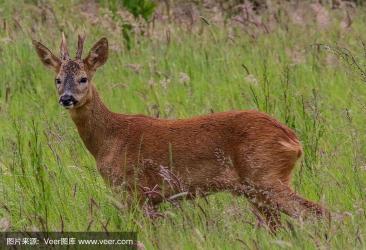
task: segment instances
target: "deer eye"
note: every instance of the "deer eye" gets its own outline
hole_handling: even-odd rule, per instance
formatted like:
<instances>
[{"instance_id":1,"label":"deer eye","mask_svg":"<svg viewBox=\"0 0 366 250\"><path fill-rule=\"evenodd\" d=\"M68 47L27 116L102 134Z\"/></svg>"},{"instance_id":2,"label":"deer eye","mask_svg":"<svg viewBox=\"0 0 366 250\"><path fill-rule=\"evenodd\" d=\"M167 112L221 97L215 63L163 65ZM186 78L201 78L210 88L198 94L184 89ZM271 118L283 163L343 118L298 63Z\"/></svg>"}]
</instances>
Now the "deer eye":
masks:
<instances>
[{"instance_id":1,"label":"deer eye","mask_svg":"<svg viewBox=\"0 0 366 250\"><path fill-rule=\"evenodd\" d=\"M86 83L88 79L86 77L82 77L79 81L79 83L84 84Z\"/></svg>"},{"instance_id":2,"label":"deer eye","mask_svg":"<svg viewBox=\"0 0 366 250\"><path fill-rule=\"evenodd\" d=\"M61 81L58 77L57 79L56 77L55 82L57 85L61 84Z\"/></svg>"}]
</instances>

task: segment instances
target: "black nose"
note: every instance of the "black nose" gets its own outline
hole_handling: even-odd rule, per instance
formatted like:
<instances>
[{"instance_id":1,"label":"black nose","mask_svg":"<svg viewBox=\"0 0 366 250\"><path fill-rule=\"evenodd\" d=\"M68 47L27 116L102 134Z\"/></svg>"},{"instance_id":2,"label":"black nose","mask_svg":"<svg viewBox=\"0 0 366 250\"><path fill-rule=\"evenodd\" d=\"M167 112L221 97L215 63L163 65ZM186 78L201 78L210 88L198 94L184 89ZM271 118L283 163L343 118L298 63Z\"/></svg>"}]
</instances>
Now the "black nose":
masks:
<instances>
[{"instance_id":1,"label":"black nose","mask_svg":"<svg viewBox=\"0 0 366 250\"><path fill-rule=\"evenodd\" d=\"M71 95L63 95L60 97L60 101L59 101L62 105L66 107L68 106L75 105L77 102L73 96Z\"/></svg>"}]
</instances>

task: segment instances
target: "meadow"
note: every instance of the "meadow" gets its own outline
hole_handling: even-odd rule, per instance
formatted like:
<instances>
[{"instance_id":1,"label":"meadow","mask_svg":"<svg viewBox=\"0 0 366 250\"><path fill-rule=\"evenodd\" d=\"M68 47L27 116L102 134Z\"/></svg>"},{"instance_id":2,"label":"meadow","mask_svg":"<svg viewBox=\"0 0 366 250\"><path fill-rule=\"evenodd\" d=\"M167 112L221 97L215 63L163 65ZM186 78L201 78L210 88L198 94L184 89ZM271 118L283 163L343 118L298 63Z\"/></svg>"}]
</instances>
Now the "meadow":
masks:
<instances>
[{"instance_id":1,"label":"meadow","mask_svg":"<svg viewBox=\"0 0 366 250\"><path fill-rule=\"evenodd\" d=\"M165 4L158 5L154 20L147 22L141 19L135 19L114 1L20 1L0 0L0 231L138 231L138 239L148 249L366 249L366 84L365 49L362 42L366 40L366 8L351 6L332 8L328 6L273 6L261 15L248 11L247 19L240 19L240 13L231 19L202 5L192 9L190 14L174 15L172 4L171 16L165 17ZM106 104L112 111L129 114L142 114L174 119L230 110L256 109L268 113L296 131L304 148L304 154L293 175L293 188L306 198L319 202L341 216L336 219L321 221L297 221L282 215L284 227L275 235L260 227L247 200L227 193L221 193L191 201L183 201L178 208L166 202L158 209L165 217L155 220L145 217L138 207L132 211L126 210L124 201L114 194L98 173L94 160L83 144L67 111L58 104L53 73L44 68L32 46L32 39L38 39L57 54L63 30L68 37L70 52L75 49L78 33L86 34L85 52L103 35L110 41L110 59L96 74L93 81Z\"/></svg>"}]
</instances>

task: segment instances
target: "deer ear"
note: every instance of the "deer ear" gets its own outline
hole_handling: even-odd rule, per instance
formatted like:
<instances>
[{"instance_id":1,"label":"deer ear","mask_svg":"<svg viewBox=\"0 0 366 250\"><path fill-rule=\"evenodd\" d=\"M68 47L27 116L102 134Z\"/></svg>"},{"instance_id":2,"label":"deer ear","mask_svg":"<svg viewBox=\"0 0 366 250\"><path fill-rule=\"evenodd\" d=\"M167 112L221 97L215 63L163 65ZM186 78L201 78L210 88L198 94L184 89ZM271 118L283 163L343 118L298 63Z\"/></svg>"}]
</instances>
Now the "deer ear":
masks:
<instances>
[{"instance_id":1,"label":"deer ear","mask_svg":"<svg viewBox=\"0 0 366 250\"><path fill-rule=\"evenodd\" d=\"M59 71L61 63L61 60L57 57L46 47L39 42L34 40L32 42L34 47L35 47L37 53L43 64L47 67L57 72Z\"/></svg>"},{"instance_id":2,"label":"deer ear","mask_svg":"<svg viewBox=\"0 0 366 250\"><path fill-rule=\"evenodd\" d=\"M107 38L103 37L93 46L88 55L84 60L84 64L86 65L89 70L94 71L99 67L103 65L107 60L108 56L108 42Z\"/></svg>"}]
</instances>

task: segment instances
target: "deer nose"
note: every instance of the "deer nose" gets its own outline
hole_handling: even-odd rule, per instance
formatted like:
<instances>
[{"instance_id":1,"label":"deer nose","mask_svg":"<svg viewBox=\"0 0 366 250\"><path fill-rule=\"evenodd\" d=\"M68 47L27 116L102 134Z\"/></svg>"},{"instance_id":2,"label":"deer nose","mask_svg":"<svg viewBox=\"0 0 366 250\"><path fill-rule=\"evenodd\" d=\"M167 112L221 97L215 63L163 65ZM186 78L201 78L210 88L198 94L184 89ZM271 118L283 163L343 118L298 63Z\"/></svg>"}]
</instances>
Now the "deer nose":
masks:
<instances>
[{"instance_id":1,"label":"deer nose","mask_svg":"<svg viewBox=\"0 0 366 250\"><path fill-rule=\"evenodd\" d=\"M59 101L61 105L62 104L65 107L69 107L76 104L77 102L75 98L71 95L66 95L66 94L61 96Z\"/></svg>"}]
</instances>

